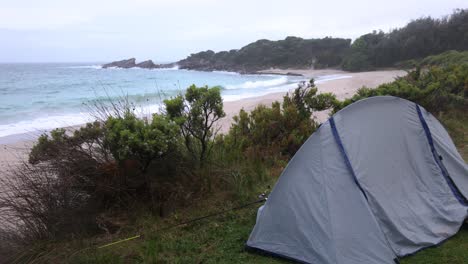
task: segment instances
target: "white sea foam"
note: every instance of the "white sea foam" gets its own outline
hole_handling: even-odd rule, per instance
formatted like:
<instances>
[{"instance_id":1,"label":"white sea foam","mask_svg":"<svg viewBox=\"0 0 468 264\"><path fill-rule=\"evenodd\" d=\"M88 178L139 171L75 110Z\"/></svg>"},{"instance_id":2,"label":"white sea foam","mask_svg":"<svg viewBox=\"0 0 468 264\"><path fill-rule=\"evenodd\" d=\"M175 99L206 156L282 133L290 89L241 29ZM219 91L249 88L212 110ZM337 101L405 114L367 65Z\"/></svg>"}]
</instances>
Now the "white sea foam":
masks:
<instances>
[{"instance_id":1,"label":"white sea foam","mask_svg":"<svg viewBox=\"0 0 468 264\"><path fill-rule=\"evenodd\" d=\"M248 98L260 97L268 94L282 92L286 92L291 91L298 87L298 82L292 83L286 83L288 82L278 85L266 86L265 89L259 92L246 93L242 93L233 95L223 95L224 102L235 101L240 100ZM352 78L352 76L334 74L336 75L327 75L316 78L315 82L316 84L323 83L334 80ZM280 83L279 79L275 79L268 81L247 82L243 84L250 83L255 83L257 84L263 82L270 82L271 85L276 82ZM235 89L233 88L226 88L229 89ZM281 78L286 78L285 76ZM238 89L240 88L235 88Z\"/></svg>"},{"instance_id":2,"label":"white sea foam","mask_svg":"<svg viewBox=\"0 0 468 264\"><path fill-rule=\"evenodd\" d=\"M296 88L298 84L296 83L291 83L283 85L269 88L259 92L258 91L231 95L223 95L223 101L227 102L240 100L244 99L251 98L259 97L274 93L291 91Z\"/></svg>"},{"instance_id":3,"label":"white sea foam","mask_svg":"<svg viewBox=\"0 0 468 264\"><path fill-rule=\"evenodd\" d=\"M266 87L264 88L278 86L288 83L288 79L286 76L282 76L282 77L270 80L258 81L248 81L238 85L226 85L225 89L246 89L259 88Z\"/></svg>"},{"instance_id":4,"label":"white sea foam","mask_svg":"<svg viewBox=\"0 0 468 264\"><path fill-rule=\"evenodd\" d=\"M149 68L133 67L129 68L113 67L109 67L105 69L110 69L127 70L140 70L157 71L174 71L179 70L179 66L175 65L177 66L166 68Z\"/></svg>"},{"instance_id":5,"label":"white sea foam","mask_svg":"<svg viewBox=\"0 0 468 264\"><path fill-rule=\"evenodd\" d=\"M91 116L86 113L75 113L73 114L69 114L39 117L35 119L31 120L25 120L14 123L0 125L0 137L8 136L14 134L29 133L33 134L42 133L55 128L62 127L66 127L75 125L79 124L83 124L92 120Z\"/></svg>"},{"instance_id":6,"label":"white sea foam","mask_svg":"<svg viewBox=\"0 0 468 264\"><path fill-rule=\"evenodd\" d=\"M237 72L227 71L213 71L211 72L216 73L230 75L239 75L241 74Z\"/></svg>"},{"instance_id":7,"label":"white sea foam","mask_svg":"<svg viewBox=\"0 0 468 264\"><path fill-rule=\"evenodd\" d=\"M352 76L347 75L343 75L336 74L332 75L328 75L320 76L315 79L315 83L323 83L329 81L341 79L352 78Z\"/></svg>"},{"instance_id":8,"label":"white sea foam","mask_svg":"<svg viewBox=\"0 0 468 264\"><path fill-rule=\"evenodd\" d=\"M56 128L69 127L83 124L94 121L96 119L90 113L84 112L79 112L77 113L72 113L60 115L52 115L39 117L31 120L25 120L14 123L4 124L0 124L0 138L11 135L27 133L33 135L38 135L47 132ZM139 106L134 109L136 115L141 118L151 118L152 114L160 112L161 108L160 104Z\"/></svg>"},{"instance_id":9,"label":"white sea foam","mask_svg":"<svg viewBox=\"0 0 468 264\"><path fill-rule=\"evenodd\" d=\"M80 65L78 66L68 66L62 68L77 69L102 69L102 65Z\"/></svg>"}]
</instances>

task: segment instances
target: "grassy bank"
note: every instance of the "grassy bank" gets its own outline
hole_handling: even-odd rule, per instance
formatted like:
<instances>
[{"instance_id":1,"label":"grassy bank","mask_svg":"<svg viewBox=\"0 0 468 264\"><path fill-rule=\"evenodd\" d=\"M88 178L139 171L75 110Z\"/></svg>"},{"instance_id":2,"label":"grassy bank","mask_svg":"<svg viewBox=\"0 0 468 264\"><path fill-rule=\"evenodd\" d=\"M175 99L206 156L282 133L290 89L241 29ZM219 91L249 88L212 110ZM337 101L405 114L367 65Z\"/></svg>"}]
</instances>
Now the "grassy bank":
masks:
<instances>
[{"instance_id":1,"label":"grassy bank","mask_svg":"<svg viewBox=\"0 0 468 264\"><path fill-rule=\"evenodd\" d=\"M161 227L199 216L205 215L236 205L230 202L225 202L225 197L213 196L191 207L187 208L168 219L163 221L149 217L143 217L139 220L143 225L140 234L144 234L144 238L103 249L90 249L79 253L70 258L70 263L289 263L284 260L252 253L244 251L244 245L255 223L257 205L248 208L197 222L193 224L176 228L161 232L156 231ZM458 233L440 246L427 249L416 254L402 259L401 264L440 264L444 263L463 264L468 263L468 225L465 224ZM468 117L462 113L448 114L440 119L448 130L464 159L468 161L468 154L466 134L468 130ZM69 244L68 252L84 247L90 246L90 240L79 244ZM92 242L100 245L110 241L110 238L103 238ZM138 233L139 229L128 232L128 236ZM258 187L257 192L251 193L254 200L254 193L259 193L262 189ZM271 175L270 183L274 182L275 175ZM263 185L269 185L266 181Z\"/></svg>"}]
</instances>

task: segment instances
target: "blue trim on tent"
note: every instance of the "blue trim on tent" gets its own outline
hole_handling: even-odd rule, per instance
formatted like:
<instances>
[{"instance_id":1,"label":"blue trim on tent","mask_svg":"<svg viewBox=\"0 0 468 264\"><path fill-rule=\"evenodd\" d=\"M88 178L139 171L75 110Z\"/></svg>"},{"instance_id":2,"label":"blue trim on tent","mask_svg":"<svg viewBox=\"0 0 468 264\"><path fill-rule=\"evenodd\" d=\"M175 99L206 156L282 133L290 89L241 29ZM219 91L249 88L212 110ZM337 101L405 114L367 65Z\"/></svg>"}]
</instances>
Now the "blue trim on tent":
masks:
<instances>
[{"instance_id":1,"label":"blue trim on tent","mask_svg":"<svg viewBox=\"0 0 468 264\"><path fill-rule=\"evenodd\" d=\"M435 162L438 166L442 174L450 188L452 192L458 201L464 206L468 206L468 203L466 199L455 184L450 176L441 159L435 148L431 132L428 126L426 121L423 116L420 108L418 104L415 104L419 119L422 125L432 153Z\"/></svg>"},{"instance_id":2,"label":"blue trim on tent","mask_svg":"<svg viewBox=\"0 0 468 264\"><path fill-rule=\"evenodd\" d=\"M336 127L333 116L329 120L331 127L332 133L343 157L345 161L345 163L349 170L352 175L354 181L366 199L367 200L369 199L368 198L364 190L358 181L358 180L355 173L342 142Z\"/></svg>"},{"instance_id":3,"label":"blue trim on tent","mask_svg":"<svg viewBox=\"0 0 468 264\"><path fill-rule=\"evenodd\" d=\"M297 263L304 264L313 264L311 263L300 260L287 256L269 251L255 247L250 247L252 246L245 245L245 249L248 251L254 251L261 254L269 256L281 258L285 260Z\"/></svg>"}]
</instances>

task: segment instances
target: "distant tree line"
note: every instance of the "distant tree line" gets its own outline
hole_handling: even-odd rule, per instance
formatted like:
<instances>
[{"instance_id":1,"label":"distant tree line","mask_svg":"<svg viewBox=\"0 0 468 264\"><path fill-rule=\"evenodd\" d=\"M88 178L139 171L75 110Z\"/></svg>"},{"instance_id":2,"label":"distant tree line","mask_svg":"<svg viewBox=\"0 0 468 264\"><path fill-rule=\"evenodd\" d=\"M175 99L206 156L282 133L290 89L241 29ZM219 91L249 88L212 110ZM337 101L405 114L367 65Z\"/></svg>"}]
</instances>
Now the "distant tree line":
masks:
<instances>
[{"instance_id":1,"label":"distant tree line","mask_svg":"<svg viewBox=\"0 0 468 264\"><path fill-rule=\"evenodd\" d=\"M376 31L361 36L352 43L349 53L345 58L342 65L343 69L353 71L370 70L380 67L389 67L394 66L398 62L414 59L418 59L437 54L450 50L463 51L468 50L468 9L456 9L454 13L446 17L440 19L436 19L429 17L420 18L412 21L404 27L393 30L387 34L382 31Z\"/></svg>"},{"instance_id":2,"label":"distant tree line","mask_svg":"<svg viewBox=\"0 0 468 264\"><path fill-rule=\"evenodd\" d=\"M273 67L278 68L288 68L292 67L296 68L313 67L319 68L334 67L338 67L349 49L351 43L351 39L335 38L328 37L320 39L304 39L296 37L287 37L285 40L273 41L264 39L251 43L238 50L215 52L210 50L192 54L184 60L178 62L178 65L182 68L202 70L228 70L242 72L252 72Z\"/></svg>"},{"instance_id":3,"label":"distant tree line","mask_svg":"<svg viewBox=\"0 0 468 264\"><path fill-rule=\"evenodd\" d=\"M185 59L178 62L180 68L199 70L226 70L247 73L272 68L306 68L313 67L317 68L338 67L351 71L362 71L385 67L408 65L405 61L421 59L430 55L434 55L451 50L460 51L468 51L468 9L457 9L450 15L440 19L425 17L411 21L405 26L386 33L380 30L360 36L353 42L349 39L327 37L320 39L304 39L296 37L288 37L283 40L274 41L263 39L249 44L237 50L215 52L210 50L192 54Z\"/></svg>"}]
</instances>

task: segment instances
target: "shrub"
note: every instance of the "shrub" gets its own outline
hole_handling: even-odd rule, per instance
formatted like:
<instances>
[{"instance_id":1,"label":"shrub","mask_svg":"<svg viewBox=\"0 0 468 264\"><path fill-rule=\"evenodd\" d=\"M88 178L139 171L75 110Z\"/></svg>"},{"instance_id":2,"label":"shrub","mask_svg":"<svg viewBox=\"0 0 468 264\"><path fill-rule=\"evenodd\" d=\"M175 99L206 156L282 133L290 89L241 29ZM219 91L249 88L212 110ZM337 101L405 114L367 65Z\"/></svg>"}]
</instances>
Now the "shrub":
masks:
<instances>
[{"instance_id":1,"label":"shrub","mask_svg":"<svg viewBox=\"0 0 468 264\"><path fill-rule=\"evenodd\" d=\"M98 212L98 205L90 198L90 194L85 191L88 187L85 182L81 181L82 176L80 171L67 170L44 164L34 165L24 163L0 178L0 184L5 191L0 196L0 233L4 236L1 243L8 243L11 248L22 246L29 246L32 241L67 238L79 234L97 231L95 219Z\"/></svg>"},{"instance_id":2,"label":"shrub","mask_svg":"<svg viewBox=\"0 0 468 264\"><path fill-rule=\"evenodd\" d=\"M235 118L228 135L225 139L227 144L231 144L233 149L238 148L253 156L266 157L281 155L285 155L287 158L292 156L302 144L313 132L317 126L316 122L311 118L312 112L327 109L334 106L338 102L334 96L330 94L318 94L313 80L306 86L301 85L291 94L287 94L284 98L282 104L275 102L269 107L261 105L256 107L250 114L242 110Z\"/></svg>"},{"instance_id":3,"label":"shrub","mask_svg":"<svg viewBox=\"0 0 468 264\"><path fill-rule=\"evenodd\" d=\"M220 92L220 87L215 87L209 88L208 86L200 87L192 85L186 91L184 95L182 94L170 99L164 100L166 113L168 117L180 126L180 130L184 138L187 150L191 153L193 158L198 161L202 167L211 151L213 139L218 129L213 125L221 118L225 116L223 108L223 103Z\"/></svg>"},{"instance_id":4,"label":"shrub","mask_svg":"<svg viewBox=\"0 0 468 264\"><path fill-rule=\"evenodd\" d=\"M459 65L454 64L443 67L436 66L425 69L417 69L408 73L408 75L398 78L394 82L381 85L374 89L362 88L351 98L339 103L334 107L334 112L354 102L367 97L383 95L391 95L407 99L421 105L434 114L437 115L441 112L456 108L467 109L468 105L468 64L463 64Z\"/></svg>"},{"instance_id":5,"label":"shrub","mask_svg":"<svg viewBox=\"0 0 468 264\"><path fill-rule=\"evenodd\" d=\"M71 155L75 158L89 159L101 162L107 162L111 159L110 154L103 140L104 132L104 128L100 122L93 122L85 125L72 133L61 128L50 131L50 137L48 134L44 134L39 137L36 144L33 147L29 155L29 162L32 164L36 164L40 162L68 162Z\"/></svg>"},{"instance_id":6,"label":"shrub","mask_svg":"<svg viewBox=\"0 0 468 264\"><path fill-rule=\"evenodd\" d=\"M29 160L31 171L35 172L34 167L46 168L52 171L56 174L57 182L61 182L64 178L78 190L94 201L97 206L103 205L110 201L114 200L119 192L114 190L120 190L113 182L117 174L114 164L114 160L104 140L105 129L100 122L88 123L88 124L72 133L63 129L56 129L50 132L50 136L46 134L41 135L29 154ZM33 172L29 175L34 176Z\"/></svg>"},{"instance_id":7,"label":"shrub","mask_svg":"<svg viewBox=\"0 0 468 264\"><path fill-rule=\"evenodd\" d=\"M450 50L437 55L429 56L420 61L419 65L422 66L449 66L455 64L468 64L468 51L461 52L454 50Z\"/></svg>"},{"instance_id":8,"label":"shrub","mask_svg":"<svg viewBox=\"0 0 468 264\"><path fill-rule=\"evenodd\" d=\"M145 173L152 162L177 151L179 141L179 128L176 123L172 122L165 116L158 114L154 114L151 121L145 120L138 118L132 112L128 112L122 117L109 117L105 123L104 141L115 160L119 163L129 160L134 160L139 163L139 168L141 173Z\"/></svg>"}]
</instances>

